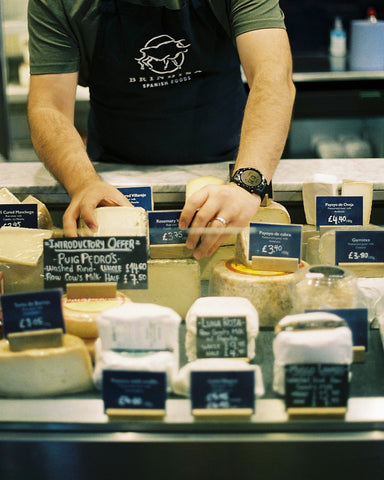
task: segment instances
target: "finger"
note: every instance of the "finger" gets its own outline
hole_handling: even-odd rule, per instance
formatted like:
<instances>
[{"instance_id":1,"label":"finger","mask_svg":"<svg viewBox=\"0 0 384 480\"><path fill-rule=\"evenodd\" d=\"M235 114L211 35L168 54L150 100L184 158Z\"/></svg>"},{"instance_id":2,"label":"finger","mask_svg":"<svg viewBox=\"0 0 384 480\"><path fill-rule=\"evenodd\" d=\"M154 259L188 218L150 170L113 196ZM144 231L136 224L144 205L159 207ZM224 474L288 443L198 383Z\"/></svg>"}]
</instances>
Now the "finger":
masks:
<instances>
[{"instance_id":1,"label":"finger","mask_svg":"<svg viewBox=\"0 0 384 480\"><path fill-rule=\"evenodd\" d=\"M184 229L188 228L191 224L197 211L202 207L207 200L208 196L208 193L205 188L203 188L196 192L187 199L180 215L179 222L179 228Z\"/></svg>"},{"instance_id":2,"label":"finger","mask_svg":"<svg viewBox=\"0 0 384 480\"><path fill-rule=\"evenodd\" d=\"M191 229L188 235L186 243L187 248L194 249L198 243L202 234L201 229L207 228L216 215L217 211L217 207L207 202L196 214L193 220L191 225Z\"/></svg>"},{"instance_id":3,"label":"finger","mask_svg":"<svg viewBox=\"0 0 384 480\"><path fill-rule=\"evenodd\" d=\"M210 226L202 236L200 243L196 249L193 254L194 258L198 259L211 256L224 241L230 237L230 234L226 233L226 226L215 220L212 221Z\"/></svg>"},{"instance_id":4,"label":"finger","mask_svg":"<svg viewBox=\"0 0 384 480\"><path fill-rule=\"evenodd\" d=\"M63 225L64 235L70 237L77 237L78 234L77 229L77 220L79 216L79 209L70 204L70 206L68 207L63 215Z\"/></svg>"}]
</instances>

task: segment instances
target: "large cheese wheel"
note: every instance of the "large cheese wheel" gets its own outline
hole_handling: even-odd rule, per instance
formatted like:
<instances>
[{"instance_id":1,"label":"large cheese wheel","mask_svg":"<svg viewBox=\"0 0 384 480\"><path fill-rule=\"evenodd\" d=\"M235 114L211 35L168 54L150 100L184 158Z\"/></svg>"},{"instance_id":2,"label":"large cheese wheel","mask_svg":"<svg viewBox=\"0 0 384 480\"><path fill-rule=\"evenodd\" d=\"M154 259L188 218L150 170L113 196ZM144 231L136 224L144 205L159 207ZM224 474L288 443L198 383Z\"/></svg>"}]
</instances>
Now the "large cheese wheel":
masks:
<instances>
[{"instance_id":1,"label":"large cheese wheel","mask_svg":"<svg viewBox=\"0 0 384 480\"><path fill-rule=\"evenodd\" d=\"M62 300L63 314L67 333L79 336L79 337L89 339L98 337L97 319L101 312L110 308L116 307L130 301L126 296L118 292L115 298L68 298L67 295L63 295Z\"/></svg>"},{"instance_id":2,"label":"large cheese wheel","mask_svg":"<svg viewBox=\"0 0 384 480\"><path fill-rule=\"evenodd\" d=\"M295 281L295 274L283 272L257 271L247 267L235 259L218 262L213 268L209 288L210 294L220 296L241 296L249 299L258 311L260 326L275 326L279 320L292 311L293 303L291 288ZM303 261L301 267L307 266Z\"/></svg>"},{"instance_id":3,"label":"large cheese wheel","mask_svg":"<svg viewBox=\"0 0 384 480\"><path fill-rule=\"evenodd\" d=\"M80 338L67 334L63 334L63 343L61 347L35 349L30 349L19 352L10 352L8 340L0 340L0 396L11 397L35 397L54 396L89 391L93 389L92 376L92 362L84 343Z\"/></svg>"}]
</instances>

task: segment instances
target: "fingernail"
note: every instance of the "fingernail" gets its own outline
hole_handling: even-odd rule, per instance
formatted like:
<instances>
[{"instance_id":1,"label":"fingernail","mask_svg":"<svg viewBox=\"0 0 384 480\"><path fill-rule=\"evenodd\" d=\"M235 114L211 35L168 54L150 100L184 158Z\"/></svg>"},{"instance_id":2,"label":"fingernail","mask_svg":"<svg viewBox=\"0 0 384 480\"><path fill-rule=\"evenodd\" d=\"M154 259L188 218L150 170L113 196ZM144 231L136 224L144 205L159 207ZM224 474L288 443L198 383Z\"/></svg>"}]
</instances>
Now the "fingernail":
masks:
<instances>
[{"instance_id":1,"label":"fingernail","mask_svg":"<svg viewBox=\"0 0 384 480\"><path fill-rule=\"evenodd\" d=\"M180 222L179 224L179 228L182 229L188 228L187 227L187 226L185 222Z\"/></svg>"},{"instance_id":2,"label":"fingernail","mask_svg":"<svg viewBox=\"0 0 384 480\"><path fill-rule=\"evenodd\" d=\"M198 260L202 258L202 253L199 251L195 251L193 255L196 260Z\"/></svg>"}]
</instances>

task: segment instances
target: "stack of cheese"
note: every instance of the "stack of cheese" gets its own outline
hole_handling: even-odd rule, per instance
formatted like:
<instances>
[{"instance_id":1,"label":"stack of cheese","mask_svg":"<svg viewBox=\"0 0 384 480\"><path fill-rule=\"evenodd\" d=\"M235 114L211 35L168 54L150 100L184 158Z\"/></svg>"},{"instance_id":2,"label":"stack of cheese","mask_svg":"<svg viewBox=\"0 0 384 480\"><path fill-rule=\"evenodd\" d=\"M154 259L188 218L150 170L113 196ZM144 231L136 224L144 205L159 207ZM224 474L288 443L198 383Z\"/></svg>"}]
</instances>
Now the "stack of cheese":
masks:
<instances>
[{"instance_id":1,"label":"stack of cheese","mask_svg":"<svg viewBox=\"0 0 384 480\"><path fill-rule=\"evenodd\" d=\"M98 336L97 319L100 313L108 309L116 307L130 301L126 296L116 290L116 284L112 283L91 283L77 284L67 284L67 292L62 298L62 307L66 330L67 333L80 337L84 342L94 361L94 346Z\"/></svg>"},{"instance_id":2,"label":"stack of cheese","mask_svg":"<svg viewBox=\"0 0 384 480\"><path fill-rule=\"evenodd\" d=\"M102 373L105 369L150 371L163 372L167 374L168 391L170 390L171 380L177 371L179 363L179 329L181 318L175 311L167 307L146 303L139 303L129 302L117 307L103 311L99 316L97 321L99 334L99 338L96 342L94 380L96 387L100 390L102 383Z\"/></svg>"},{"instance_id":3,"label":"stack of cheese","mask_svg":"<svg viewBox=\"0 0 384 480\"><path fill-rule=\"evenodd\" d=\"M122 289L121 292L135 302L144 303L154 303L174 309L183 319L191 304L201 295L200 272L199 263L193 258L176 258L170 259L158 258L148 260L148 289ZM143 236L147 238L147 245L149 254L149 232L147 212L142 207L116 206L114 207L97 207L95 213L98 226L97 231L91 231L81 218L79 224L79 235L84 236Z\"/></svg>"},{"instance_id":4,"label":"stack of cheese","mask_svg":"<svg viewBox=\"0 0 384 480\"><path fill-rule=\"evenodd\" d=\"M72 335L46 331L36 331L20 334L10 334L8 338L0 340L0 396L11 397L38 397L55 396L89 391L93 389L92 374L92 365L90 356L82 340ZM43 339L48 337L48 341Z\"/></svg>"},{"instance_id":5,"label":"stack of cheese","mask_svg":"<svg viewBox=\"0 0 384 480\"><path fill-rule=\"evenodd\" d=\"M351 365L353 357L352 334L345 321L338 316L327 312L313 312L302 314L285 316L275 328L276 335L273 342L274 368L273 389L281 395L285 395L285 366L295 364L332 364Z\"/></svg>"},{"instance_id":6,"label":"stack of cheese","mask_svg":"<svg viewBox=\"0 0 384 480\"><path fill-rule=\"evenodd\" d=\"M290 313L293 307L291 288L295 280L294 274L281 271L264 271L252 269L252 260L250 256L250 228L246 227L237 237L236 244L236 257L228 260L219 262L214 265L209 286L210 294L214 296L241 296L249 299L258 311L260 326L274 326L281 318ZM274 219L276 223L290 223L288 212L281 217L282 210L279 206L279 222ZM301 261L300 268L306 265Z\"/></svg>"},{"instance_id":7,"label":"stack of cheese","mask_svg":"<svg viewBox=\"0 0 384 480\"><path fill-rule=\"evenodd\" d=\"M43 264L43 254L44 240L52 237L52 230L32 229L28 228L6 227L0 227L0 271L4 271L4 277L5 293L20 292L42 290L44 287Z\"/></svg>"},{"instance_id":8,"label":"stack of cheese","mask_svg":"<svg viewBox=\"0 0 384 480\"><path fill-rule=\"evenodd\" d=\"M190 394L190 380L191 372L196 371L253 371L255 378L255 394L261 397L264 393L264 386L260 367L249 363L255 356L255 343L259 331L258 312L248 299L240 297L202 297L194 302L186 315L186 331L185 344L188 363L181 368L173 380L173 392L186 397ZM246 328L246 345L247 355L242 358L219 357L209 358L198 358L197 352L199 339L198 328L198 322L200 318L207 322L214 322L218 317L230 325L236 325L230 321L239 322L245 318ZM213 342L221 342L222 345L215 345L218 350L229 340L225 333L221 329L223 324L220 321L220 325L217 329ZM206 336L210 329L204 331L204 342L211 341Z\"/></svg>"}]
</instances>

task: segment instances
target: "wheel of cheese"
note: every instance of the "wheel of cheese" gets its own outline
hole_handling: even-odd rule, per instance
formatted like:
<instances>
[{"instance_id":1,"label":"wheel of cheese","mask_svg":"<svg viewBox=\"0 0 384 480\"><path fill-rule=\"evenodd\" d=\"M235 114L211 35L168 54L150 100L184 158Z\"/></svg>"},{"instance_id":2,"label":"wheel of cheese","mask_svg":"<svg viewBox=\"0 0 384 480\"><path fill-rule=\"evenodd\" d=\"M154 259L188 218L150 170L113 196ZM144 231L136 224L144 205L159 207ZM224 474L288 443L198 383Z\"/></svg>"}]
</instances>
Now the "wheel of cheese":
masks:
<instances>
[{"instance_id":1,"label":"wheel of cheese","mask_svg":"<svg viewBox=\"0 0 384 480\"><path fill-rule=\"evenodd\" d=\"M67 295L63 295L62 300L63 314L67 333L78 336L84 339L93 339L98 337L97 318L100 314L102 312L110 308L116 307L131 301L128 297L118 291L116 297L110 298L68 298Z\"/></svg>"},{"instance_id":2,"label":"wheel of cheese","mask_svg":"<svg viewBox=\"0 0 384 480\"><path fill-rule=\"evenodd\" d=\"M283 317L291 312L293 307L293 301L291 288L294 283L296 278L294 273L263 271L256 271L246 266L234 259L224 261L219 261L213 268L209 286L210 294L216 296L241 296L250 300L257 310L259 317L259 326L275 326ZM305 262L301 262L300 268L306 266Z\"/></svg>"},{"instance_id":3,"label":"wheel of cheese","mask_svg":"<svg viewBox=\"0 0 384 480\"><path fill-rule=\"evenodd\" d=\"M83 341L74 335L63 334L63 346L51 348L37 348L11 353L8 340L0 340L0 396L7 397L22 397L27 398L63 395L89 391L93 389L92 374L92 361Z\"/></svg>"}]
</instances>

